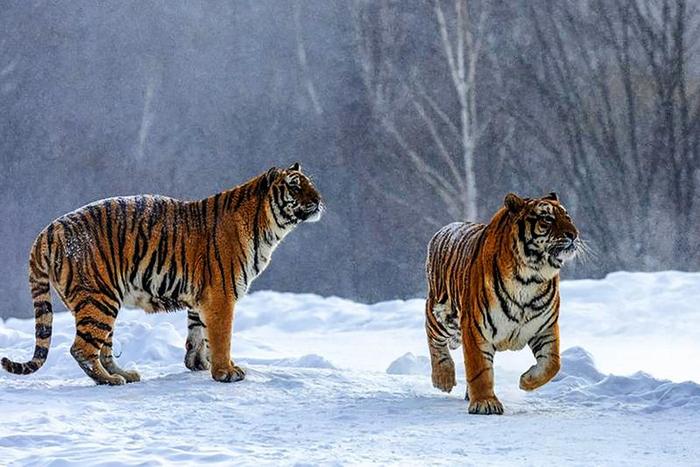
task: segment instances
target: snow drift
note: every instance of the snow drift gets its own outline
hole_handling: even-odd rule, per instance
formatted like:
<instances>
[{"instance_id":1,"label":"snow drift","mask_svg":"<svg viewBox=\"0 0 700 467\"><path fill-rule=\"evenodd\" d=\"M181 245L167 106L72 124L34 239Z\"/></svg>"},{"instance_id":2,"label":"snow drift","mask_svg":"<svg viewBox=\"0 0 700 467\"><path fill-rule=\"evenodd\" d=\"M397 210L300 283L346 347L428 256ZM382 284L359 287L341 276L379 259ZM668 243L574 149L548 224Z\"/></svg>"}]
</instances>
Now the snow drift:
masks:
<instances>
[{"instance_id":1,"label":"snow drift","mask_svg":"<svg viewBox=\"0 0 700 467\"><path fill-rule=\"evenodd\" d=\"M123 368L140 370L143 382L115 388L97 387L83 374L69 353L74 331L73 319L67 312L55 315L53 340L46 366L27 378L0 372L0 458L3 463L71 464L105 462L157 464L174 462L301 463L473 463L477 464L568 463L664 464L691 462L700 454L697 419L700 409L700 369L700 274L668 272L651 274L614 273L603 280L565 281L562 285L562 369L553 381L531 394L518 390L518 377L535 361L527 350L496 355L496 391L507 409L503 417L471 417L466 414L464 372L460 352L454 352L459 386L448 396L432 388L423 323L423 301L419 299L364 305L335 297L269 292L253 293L238 304L232 350L234 359L249 370L246 381L228 385L213 382L206 373L188 373L183 364L186 314L148 315L136 310L121 311L115 333L115 352ZM0 354L20 361L33 352L33 320L11 319L0 321Z\"/></svg>"}]
</instances>

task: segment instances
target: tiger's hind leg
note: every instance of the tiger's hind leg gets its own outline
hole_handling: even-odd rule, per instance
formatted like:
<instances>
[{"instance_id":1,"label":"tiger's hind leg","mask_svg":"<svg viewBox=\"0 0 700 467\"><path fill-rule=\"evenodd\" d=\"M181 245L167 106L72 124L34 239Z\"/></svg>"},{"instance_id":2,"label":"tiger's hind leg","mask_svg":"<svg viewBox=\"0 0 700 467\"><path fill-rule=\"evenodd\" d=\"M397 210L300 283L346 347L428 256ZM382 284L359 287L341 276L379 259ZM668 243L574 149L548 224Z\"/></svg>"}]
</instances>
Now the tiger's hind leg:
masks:
<instances>
[{"instance_id":1,"label":"tiger's hind leg","mask_svg":"<svg viewBox=\"0 0 700 467\"><path fill-rule=\"evenodd\" d=\"M206 333L206 326L202 320L198 312L193 310L188 310L188 334L186 342L186 353L184 362L186 367L192 371L210 370L210 362L209 345Z\"/></svg>"},{"instance_id":2,"label":"tiger's hind leg","mask_svg":"<svg viewBox=\"0 0 700 467\"><path fill-rule=\"evenodd\" d=\"M125 384L126 378L118 374L110 374L103 365L100 356L101 350L108 341L109 337L113 330L118 308L106 303L102 296L87 296L77 301L71 308L74 312L76 321L76 336L70 351L84 372L98 384L119 385Z\"/></svg>"},{"instance_id":3,"label":"tiger's hind leg","mask_svg":"<svg viewBox=\"0 0 700 467\"><path fill-rule=\"evenodd\" d=\"M454 332L444 319L446 315L451 313L451 303L446 300L442 303L436 302L430 295L426 301L426 330L431 361L433 386L445 392L449 392L456 386L455 367L454 362L450 354L450 348L454 343Z\"/></svg>"},{"instance_id":4,"label":"tiger's hind leg","mask_svg":"<svg viewBox=\"0 0 700 467\"><path fill-rule=\"evenodd\" d=\"M114 360L113 353L113 330L107 337L105 343L100 350L99 359L106 371L113 375L120 375L125 379L127 383L137 382L141 380L139 373L135 371L129 371L121 369Z\"/></svg>"}]
</instances>

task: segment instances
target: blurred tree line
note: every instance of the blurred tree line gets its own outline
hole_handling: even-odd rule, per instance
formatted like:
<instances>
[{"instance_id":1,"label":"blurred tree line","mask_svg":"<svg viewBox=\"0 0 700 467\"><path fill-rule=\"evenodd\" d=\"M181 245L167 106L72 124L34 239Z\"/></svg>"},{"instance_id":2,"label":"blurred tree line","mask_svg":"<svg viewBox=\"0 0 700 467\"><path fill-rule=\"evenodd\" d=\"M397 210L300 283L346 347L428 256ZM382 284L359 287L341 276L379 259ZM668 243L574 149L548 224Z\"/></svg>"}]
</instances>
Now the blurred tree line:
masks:
<instances>
[{"instance_id":1,"label":"blurred tree line","mask_svg":"<svg viewBox=\"0 0 700 467\"><path fill-rule=\"evenodd\" d=\"M122 194L157 193L193 200L226 189L270 167L299 160L326 197L328 211L322 223L301 227L275 252L275 260L253 288L337 295L366 301L419 296L424 293L423 266L426 243L438 227L456 219L488 220L510 190L530 197L557 190L595 253L587 262L579 262L565 272L566 277L597 277L614 270L699 269L700 113L699 5L681 0L438 0L316 0L209 2L53 2L34 0L3 2L0 17L0 243L0 316L28 316L31 310L26 281L27 253L36 234L53 218L93 200Z\"/></svg>"}]
</instances>

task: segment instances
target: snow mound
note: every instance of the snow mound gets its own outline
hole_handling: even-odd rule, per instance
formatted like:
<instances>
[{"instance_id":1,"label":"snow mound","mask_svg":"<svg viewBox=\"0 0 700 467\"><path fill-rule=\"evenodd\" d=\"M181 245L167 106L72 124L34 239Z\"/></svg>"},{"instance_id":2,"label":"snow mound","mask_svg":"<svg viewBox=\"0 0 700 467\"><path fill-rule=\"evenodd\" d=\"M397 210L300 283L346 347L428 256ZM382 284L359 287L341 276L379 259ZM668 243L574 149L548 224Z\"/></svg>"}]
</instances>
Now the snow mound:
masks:
<instances>
[{"instance_id":1,"label":"snow mound","mask_svg":"<svg viewBox=\"0 0 700 467\"><path fill-rule=\"evenodd\" d=\"M424 300L418 299L404 301L400 300L387 301L369 305L337 297L324 297L313 294L301 294L259 291L244 297L237 308L236 322L235 326L238 331L246 331L258 328L273 328L287 332L299 332L315 330L362 330L391 329L412 327L423 324L423 315L412 311L424 309Z\"/></svg>"},{"instance_id":2,"label":"snow mound","mask_svg":"<svg viewBox=\"0 0 700 467\"><path fill-rule=\"evenodd\" d=\"M644 372L638 372L629 376L605 375L598 371L590 354L580 347L573 347L562 353L562 367L560 372L551 383L542 388L538 393L558 400L607 409L619 409L648 412L653 412L680 407L700 409L700 385L690 381L676 383L666 380L657 379Z\"/></svg>"},{"instance_id":3,"label":"snow mound","mask_svg":"<svg viewBox=\"0 0 700 467\"><path fill-rule=\"evenodd\" d=\"M152 324L139 321L130 321L119 324L118 331L115 335L115 343L114 352L122 359L128 361L150 361L154 362L163 361L177 361L182 358L183 350L182 340L184 331L176 329L174 324L170 322L161 322Z\"/></svg>"},{"instance_id":4,"label":"snow mound","mask_svg":"<svg viewBox=\"0 0 700 467\"><path fill-rule=\"evenodd\" d=\"M386 371L387 374L404 375L430 375L431 371L431 367L430 360L424 356L415 356L413 353L409 352L395 360L390 364Z\"/></svg>"},{"instance_id":5,"label":"snow mound","mask_svg":"<svg viewBox=\"0 0 700 467\"><path fill-rule=\"evenodd\" d=\"M260 365L264 365L288 368L306 368L329 369L337 369L334 365L323 357L315 354L309 354L296 358L270 359L264 359L244 358L243 361L249 364Z\"/></svg>"},{"instance_id":6,"label":"snow mound","mask_svg":"<svg viewBox=\"0 0 700 467\"><path fill-rule=\"evenodd\" d=\"M570 384L572 379L578 382L594 383L601 380L606 376L599 372L595 365L593 358L590 353L580 347L573 347L564 351L561 356L561 370L553 381L568 381Z\"/></svg>"}]
</instances>

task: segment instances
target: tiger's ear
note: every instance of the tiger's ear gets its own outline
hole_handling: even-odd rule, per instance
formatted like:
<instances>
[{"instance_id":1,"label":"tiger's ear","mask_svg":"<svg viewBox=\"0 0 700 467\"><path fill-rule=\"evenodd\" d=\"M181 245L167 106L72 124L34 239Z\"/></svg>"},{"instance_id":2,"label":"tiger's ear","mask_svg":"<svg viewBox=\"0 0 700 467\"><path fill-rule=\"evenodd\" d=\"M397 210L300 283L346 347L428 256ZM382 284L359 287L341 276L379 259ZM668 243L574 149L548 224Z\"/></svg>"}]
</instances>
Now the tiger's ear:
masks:
<instances>
[{"instance_id":1,"label":"tiger's ear","mask_svg":"<svg viewBox=\"0 0 700 467\"><path fill-rule=\"evenodd\" d=\"M544 199L556 201L559 201L558 196L555 192L550 192L549 194L542 198Z\"/></svg>"},{"instance_id":2,"label":"tiger's ear","mask_svg":"<svg viewBox=\"0 0 700 467\"><path fill-rule=\"evenodd\" d=\"M297 171L301 171L300 163L299 162L295 162L295 163L291 165L288 169L288 170Z\"/></svg>"},{"instance_id":3,"label":"tiger's ear","mask_svg":"<svg viewBox=\"0 0 700 467\"><path fill-rule=\"evenodd\" d=\"M504 206L511 212L515 213L519 211L525 204L525 200L517 195L513 193L506 194L504 201Z\"/></svg>"},{"instance_id":4,"label":"tiger's ear","mask_svg":"<svg viewBox=\"0 0 700 467\"><path fill-rule=\"evenodd\" d=\"M268 187L271 186L274 181L278 178L281 172L277 167L273 167L269 169L265 175L265 180Z\"/></svg>"}]
</instances>

